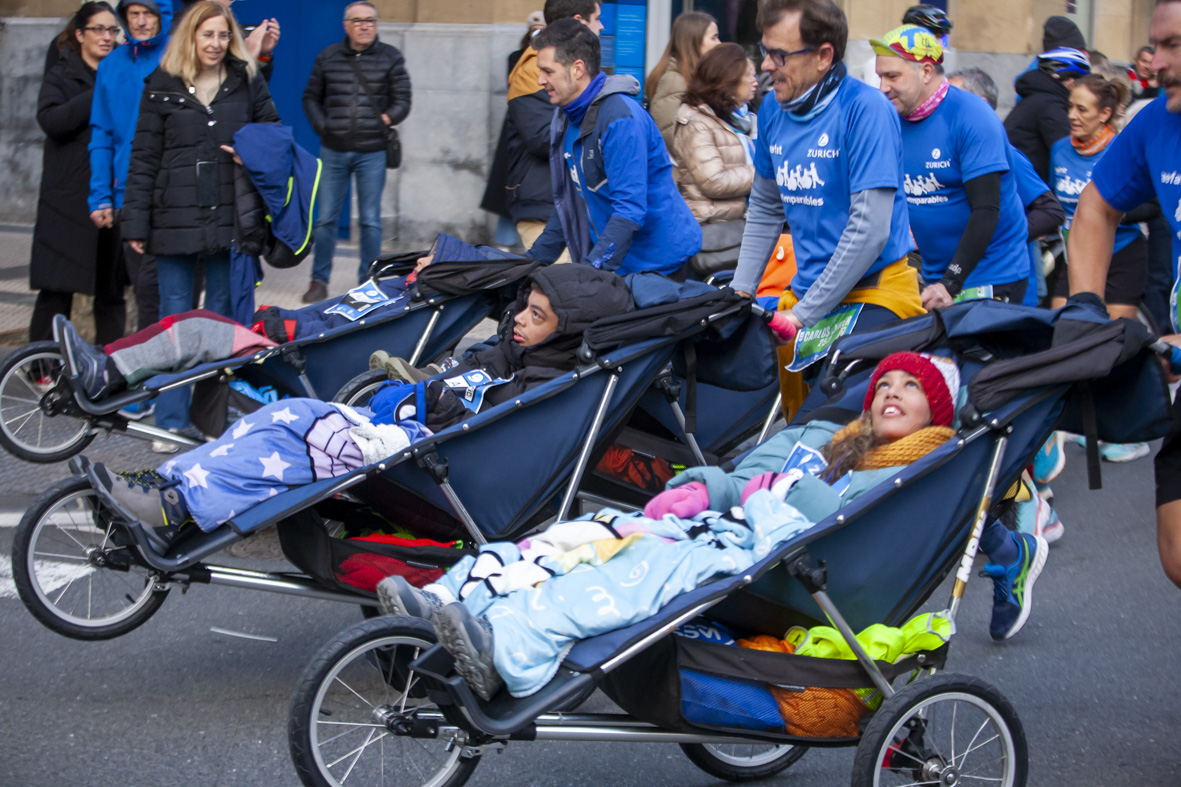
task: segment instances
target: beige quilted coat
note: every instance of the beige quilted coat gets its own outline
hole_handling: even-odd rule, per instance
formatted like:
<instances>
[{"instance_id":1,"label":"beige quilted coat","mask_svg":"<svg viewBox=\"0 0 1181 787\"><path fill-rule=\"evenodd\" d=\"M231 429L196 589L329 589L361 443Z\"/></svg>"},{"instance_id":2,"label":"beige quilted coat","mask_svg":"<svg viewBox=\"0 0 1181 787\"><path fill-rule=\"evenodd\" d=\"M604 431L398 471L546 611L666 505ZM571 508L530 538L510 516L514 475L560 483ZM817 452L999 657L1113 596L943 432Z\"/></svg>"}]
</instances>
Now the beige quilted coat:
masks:
<instances>
[{"instance_id":1,"label":"beige quilted coat","mask_svg":"<svg viewBox=\"0 0 1181 787\"><path fill-rule=\"evenodd\" d=\"M673 134L675 121L683 96L687 89L687 83L677 69L676 58L670 58L668 68L658 82L649 107L649 111L657 125L671 155L673 143Z\"/></svg>"},{"instance_id":2,"label":"beige quilted coat","mask_svg":"<svg viewBox=\"0 0 1181 787\"><path fill-rule=\"evenodd\" d=\"M672 154L674 169L674 180L696 219L703 224L744 218L746 199L752 188L754 169L747 161L743 146L735 130L717 117L711 108L705 105L693 106L682 104L676 116Z\"/></svg>"}]
</instances>

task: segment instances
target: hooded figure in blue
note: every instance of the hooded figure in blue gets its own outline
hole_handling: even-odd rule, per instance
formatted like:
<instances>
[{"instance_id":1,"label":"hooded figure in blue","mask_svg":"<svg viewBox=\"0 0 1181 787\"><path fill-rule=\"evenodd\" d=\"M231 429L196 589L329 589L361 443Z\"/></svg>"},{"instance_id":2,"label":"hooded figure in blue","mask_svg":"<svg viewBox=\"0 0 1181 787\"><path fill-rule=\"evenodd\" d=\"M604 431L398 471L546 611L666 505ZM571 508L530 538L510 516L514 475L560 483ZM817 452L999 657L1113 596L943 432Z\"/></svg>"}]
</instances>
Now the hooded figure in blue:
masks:
<instances>
[{"instance_id":1,"label":"hooded figure in blue","mask_svg":"<svg viewBox=\"0 0 1181 787\"><path fill-rule=\"evenodd\" d=\"M534 39L532 46L538 51L539 81L556 108L551 126L550 165L555 205L545 230L529 251L536 260L553 263L567 246L572 260L622 274L649 271L675 275L701 247L701 229L674 184L671 163L659 129L634 98L641 91L634 77L607 76L600 71L600 50L597 36L575 19L563 19L549 26Z\"/></svg>"},{"instance_id":2,"label":"hooded figure in blue","mask_svg":"<svg viewBox=\"0 0 1181 787\"><path fill-rule=\"evenodd\" d=\"M101 63L97 73L91 113L91 138L89 146L91 175L88 207L91 212L122 208L131 151L145 79L157 68L168 40L173 10L171 0L120 0L116 13L128 40L113 51Z\"/></svg>"}]
</instances>

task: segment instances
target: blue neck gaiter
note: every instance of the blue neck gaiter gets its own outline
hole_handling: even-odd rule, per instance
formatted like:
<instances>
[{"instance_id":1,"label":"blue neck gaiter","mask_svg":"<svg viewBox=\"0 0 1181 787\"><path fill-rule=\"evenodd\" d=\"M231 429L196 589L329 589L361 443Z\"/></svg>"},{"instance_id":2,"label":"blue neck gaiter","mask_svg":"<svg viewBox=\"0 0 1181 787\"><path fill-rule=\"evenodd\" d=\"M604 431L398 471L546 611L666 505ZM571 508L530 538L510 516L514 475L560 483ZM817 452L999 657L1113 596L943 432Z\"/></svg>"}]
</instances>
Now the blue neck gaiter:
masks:
<instances>
[{"instance_id":1,"label":"blue neck gaiter","mask_svg":"<svg viewBox=\"0 0 1181 787\"><path fill-rule=\"evenodd\" d=\"M600 71L589 84L587 88L570 104L562 108L572 124L576 125L580 124L587 110L604 85L606 78L605 72Z\"/></svg>"}]
</instances>

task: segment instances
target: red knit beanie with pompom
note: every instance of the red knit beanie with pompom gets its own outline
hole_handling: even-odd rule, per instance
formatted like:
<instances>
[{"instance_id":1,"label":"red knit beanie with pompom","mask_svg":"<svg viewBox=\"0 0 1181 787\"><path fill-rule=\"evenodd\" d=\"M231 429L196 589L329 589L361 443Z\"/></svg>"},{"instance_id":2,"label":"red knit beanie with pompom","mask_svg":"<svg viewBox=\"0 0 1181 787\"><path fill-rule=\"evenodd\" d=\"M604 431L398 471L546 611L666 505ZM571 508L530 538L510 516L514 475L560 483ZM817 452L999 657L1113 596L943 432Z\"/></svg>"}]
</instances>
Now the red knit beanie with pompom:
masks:
<instances>
[{"instance_id":1,"label":"red knit beanie with pompom","mask_svg":"<svg viewBox=\"0 0 1181 787\"><path fill-rule=\"evenodd\" d=\"M869 411L875 395L876 387L881 377L889 371L899 370L911 375L918 380L927 399L932 419L932 425L950 427L954 417L954 401L953 396L958 394L958 371L949 359L939 359L942 365L948 367L947 373L934 363L929 356L914 352L900 352L889 355L878 364L871 377L869 387L865 398L863 410ZM954 374L955 392L949 389L949 376Z\"/></svg>"}]
</instances>

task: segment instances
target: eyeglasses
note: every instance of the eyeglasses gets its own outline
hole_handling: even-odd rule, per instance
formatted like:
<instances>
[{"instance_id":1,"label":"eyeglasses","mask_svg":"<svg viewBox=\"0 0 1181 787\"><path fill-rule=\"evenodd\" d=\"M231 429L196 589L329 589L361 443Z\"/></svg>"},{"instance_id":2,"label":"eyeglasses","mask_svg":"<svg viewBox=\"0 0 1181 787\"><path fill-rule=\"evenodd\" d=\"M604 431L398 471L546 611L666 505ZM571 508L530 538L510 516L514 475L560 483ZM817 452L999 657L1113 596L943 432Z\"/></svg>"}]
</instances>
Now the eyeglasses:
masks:
<instances>
[{"instance_id":1,"label":"eyeglasses","mask_svg":"<svg viewBox=\"0 0 1181 787\"><path fill-rule=\"evenodd\" d=\"M776 67L783 67L789 57L814 51L812 47L807 47L793 51L787 51L779 49L767 49L760 40L758 45L760 53L763 59L770 58Z\"/></svg>"},{"instance_id":2,"label":"eyeglasses","mask_svg":"<svg viewBox=\"0 0 1181 787\"><path fill-rule=\"evenodd\" d=\"M207 40L216 38L219 42L228 43L232 38L232 34L227 31L217 31L207 30L202 32L201 30L200 37Z\"/></svg>"},{"instance_id":3,"label":"eyeglasses","mask_svg":"<svg viewBox=\"0 0 1181 787\"><path fill-rule=\"evenodd\" d=\"M369 27L374 26L378 23L376 18L350 18L345 21L356 27Z\"/></svg>"},{"instance_id":4,"label":"eyeglasses","mask_svg":"<svg viewBox=\"0 0 1181 787\"><path fill-rule=\"evenodd\" d=\"M99 36L108 35L114 37L118 35L120 31L120 27L114 26L107 27L105 26L90 26L81 28L84 31L92 32Z\"/></svg>"}]
</instances>

